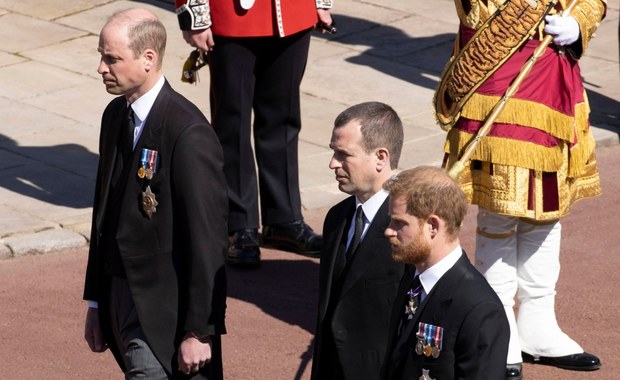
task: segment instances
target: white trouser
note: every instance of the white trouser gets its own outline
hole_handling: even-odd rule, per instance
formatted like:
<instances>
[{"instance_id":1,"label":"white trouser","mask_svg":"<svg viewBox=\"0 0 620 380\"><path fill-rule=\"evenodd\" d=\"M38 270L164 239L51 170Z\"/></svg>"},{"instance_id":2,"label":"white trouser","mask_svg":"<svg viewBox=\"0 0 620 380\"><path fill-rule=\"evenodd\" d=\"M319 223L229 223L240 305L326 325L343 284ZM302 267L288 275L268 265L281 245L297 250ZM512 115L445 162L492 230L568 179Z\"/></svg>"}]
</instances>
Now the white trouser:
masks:
<instances>
[{"instance_id":1,"label":"white trouser","mask_svg":"<svg viewBox=\"0 0 620 380\"><path fill-rule=\"evenodd\" d=\"M558 357L583 352L582 348L564 333L558 326L554 310L555 288L559 276L560 268L559 258L561 234L561 226L559 220L548 224L531 224L520 218L498 214L480 207L477 218L478 230L476 237L476 266L499 296L505 308L509 322L511 331L507 364L522 363L521 351L536 356ZM516 319L513 307L515 294L518 296L519 304L518 315Z\"/></svg>"}]
</instances>

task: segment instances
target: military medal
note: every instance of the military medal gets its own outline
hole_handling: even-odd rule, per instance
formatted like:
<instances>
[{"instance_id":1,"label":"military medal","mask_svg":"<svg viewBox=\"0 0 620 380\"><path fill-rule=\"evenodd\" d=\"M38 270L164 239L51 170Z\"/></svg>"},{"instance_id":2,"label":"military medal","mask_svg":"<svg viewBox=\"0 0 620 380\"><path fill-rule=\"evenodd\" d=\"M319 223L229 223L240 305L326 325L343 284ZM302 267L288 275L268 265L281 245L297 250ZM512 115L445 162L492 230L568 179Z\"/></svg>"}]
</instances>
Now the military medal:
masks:
<instances>
[{"instance_id":1,"label":"military medal","mask_svg":"<svg viewBox=\"0 0 620 380\"><path fill-rule=\"evenodd\" d=\"M423 339L418 339L417 343L415 347L415 351L417 353L415 354L422 355L424 350L424 346Z\"/></svg>"},{"instance_id":2,"label":"military medal","mask_svg":"<svg viewBox=\"0 0 620 380\"><path fill-rule=\"evenodd\" d=\"M419 302L419 296L423 287L420 285L415 289L411 289L406 293L409 297L407 304L405 307L405 314L409 320L412 319L417 309Z\"/></svg>"},{"instance_id":3,"label":"military medal","mask_svg":"<svg viewBox=\"0 0 620 380\"><path fill-rule=\"evenodd\" d=\"M157 201L155 195L151 190L150 186L147 186L146 190L142 194L142 206L144 211L149 219L151 218L152 214L156 212L156 206L159 206Z\"/></svg>"},{"instance_id":4,"label":"military medal","mask_svg":"<svg viewBox=\"0 0 620 380\"><path fill-rule=\"evenodd\" d=\"M431 352L432 357L436 359L437 358L439 357L442 348L443 336L443 328L438 326L435 327L435 332L433 335L433 344Z\"/></svg>"},{"instance_id":5,"label":"military medal","mask_svg":"<svg viewBox=\"0 0 620 380\"><path fill-rule=\"evenodd\" d=\"M140 161L141 165L137 173L139 178L142 179L146 178L147 180L151 180L156 171L157 162L158 158L158 151L144 148L142 152Z\"/></svg>"},{"instance_id":6,"label":"military medal","mask_svg":"<svg viewBox=\"0 0 620 380\"><path fill-rule=\"evenodd\" d=\"M419 378L419 380L433 380L430 376L430 370L424 369L422 369L422 374Z\"/></svg>"},{"instance_id":7,"label":"military medal","mask_svg":"<svg viewBox=\"0 0 620 380\"><path fill-rule=\"evenodd\" d=\"M426 333L426 324L421 322L420 322L418 326L418 330L416 334L417 340L416 347L415 345L415 350L416 354L421 355L424 353L424 345Z\"/></svg>"},{"instance_id":8,"label":"military medal","mask_svg":"<svg viewBox=\"0 0 620 380\"><path fill-rule=\"evenodd\" d=\"M443 337L443 328L426 323L419 322L418 329L416 334L417 340L415 348L416 354L423 355L437 359L440 355L442 347Z\"/></svg>"},{"instance_id":9,"label":"military medal","mask_svg":"<svg viewBox=\"0 0 620 380\"><path fill-rule=\"evenodd\" d=\"M426 343L426 345L424 347L424 355L428 357L430 357L432 354L432 348L430 344L431 343Z\"/></svg>"}]
</instances>

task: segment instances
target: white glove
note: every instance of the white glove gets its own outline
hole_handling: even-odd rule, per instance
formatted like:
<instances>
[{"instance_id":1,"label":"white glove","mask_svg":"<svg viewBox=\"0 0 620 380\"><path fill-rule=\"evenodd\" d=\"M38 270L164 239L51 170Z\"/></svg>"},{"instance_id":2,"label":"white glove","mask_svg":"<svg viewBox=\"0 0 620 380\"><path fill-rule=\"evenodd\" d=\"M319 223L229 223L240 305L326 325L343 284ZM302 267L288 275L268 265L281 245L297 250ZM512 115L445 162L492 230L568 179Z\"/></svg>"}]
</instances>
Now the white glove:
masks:
<instances>
[{"instance_id":1,"label":"white glove","mask_svg":"<svg viewBox=\"0 0 620 380\"><path fill-rule=\"evenodd\" d=\"M579 25L575 18L570 16L564 17L557 15L548 15L544 17L547 23L543 31L553 37L553 43L559 46L569 45L577 41L580 35Z\"/></svg>"}]
</instances>

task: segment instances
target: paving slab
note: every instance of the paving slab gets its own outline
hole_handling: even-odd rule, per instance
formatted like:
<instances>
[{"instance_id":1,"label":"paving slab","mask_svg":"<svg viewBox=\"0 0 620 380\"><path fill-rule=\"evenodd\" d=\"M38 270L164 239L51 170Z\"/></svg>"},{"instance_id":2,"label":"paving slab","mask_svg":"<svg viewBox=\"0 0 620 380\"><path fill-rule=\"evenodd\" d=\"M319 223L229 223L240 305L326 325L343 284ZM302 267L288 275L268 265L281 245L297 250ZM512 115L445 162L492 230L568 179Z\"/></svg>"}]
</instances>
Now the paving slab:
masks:
<instances>
[{"instance_id":1,"label":"paving slab","mask_svg":"<svg viewBox=\"0 0 620 380\"><path fill-rule=\"evenodd\" d=\"M17 236L4 239L3 242L12 252L14 257L19 256L57 252L66 249L81 247L86 243L85 238L81 235L71 231L63 229L54 229L35 233L31 235L23 236Z\"/></svg>"},{"instance_id":2,"label":"paving slab","mask_svg":"<svg viewBox=\"0 0 620 380\"><path fill-rule=\"evenodd\" d=\"M86 32L49 21L42 20L34 17L14 13L3 15L0 19L0 39L2 43L0 50L13 53L22 52L79 37L86 34ZM26 29L29 33L23 33Z\"/></svg>"},{"instance_id":3,"label":"paving slab","mask_svg":"<svg viewBox=\"0 0 620 380\"><path fill-rule=\"evenodd\" d=\"M91 78L52 66L50 66L43 62L29 61L20 64L7 66L0 68L0 76L3 82L0 88L0 96L17 100L22 100L35 97L79 85L92 80Z\"/></svg>"},{"instance_id":4,"label":"paving slab","mask_svg":"<svg viewBox=\"0 0 620 380\"><path fill-rule=\"evenodd\" d=\"M16 13L33 16L45 20L52 20L65 15L79 13L91 8L96 7L102 4L113 2L115 0L73 0L69 1L61 0L30 1L0 0L0 8Z\"/></svg>"}]
</instances>

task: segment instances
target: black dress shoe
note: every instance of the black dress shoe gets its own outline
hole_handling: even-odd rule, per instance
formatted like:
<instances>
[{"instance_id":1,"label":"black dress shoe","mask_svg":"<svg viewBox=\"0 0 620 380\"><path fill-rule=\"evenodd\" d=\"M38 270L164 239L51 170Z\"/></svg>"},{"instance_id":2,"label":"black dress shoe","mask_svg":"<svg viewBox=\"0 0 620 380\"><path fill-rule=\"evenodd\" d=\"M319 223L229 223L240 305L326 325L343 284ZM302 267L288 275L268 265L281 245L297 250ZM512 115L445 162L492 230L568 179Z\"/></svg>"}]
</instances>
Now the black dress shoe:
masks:
<instances>
[{"instance_id":1,"label":"black dress shoe","mask_svg":"<svg viewBox=\"0 0 620 380\"><path fill-rule=\"evenodd\" d=\"M229 247L226 259L227 263L234 265L245 266L257 266L260 262L259 235L257 229L245 229L234 232L229 238Z\"/></svg>"},{"instance_id":2,"label":"black dress shoe","mask_svg":"<svg viewBox=\"0 0 620 380\"><path fill-rule=\"evenodd\" d=\"M521 380L522 378L522 365L521 363L518 363L514 364L507 364L506 369L506 380Z\"/></svg>"},{"instance_id":3,"label":"black dress shoe","mask_svg":"<svg viewBox=\"0 0 620 380\"><path fill-rule=\"evenodd\" d=\"M302 221L295 221L297 222L264 226L262 232L262 247L271 248L297 253L306 256L315 258L320 257L320 253L322 246L322 236L313 232L312 228Z\"/></svg>"},{"instance_id":4,"label":"black dress shoe","mask_svg":"<svg viewBox=\"0 0 620 380\"><path fill-rule=\"evenodd\" d=\"M522 353L523 358L526 362L542 364L553 366L564 369L578 371L591 371L599 369L601 365L599 358L594 355L585 352L575 354L557 357L534 356L526 353Z\"/></svg>"}]
</instances>

